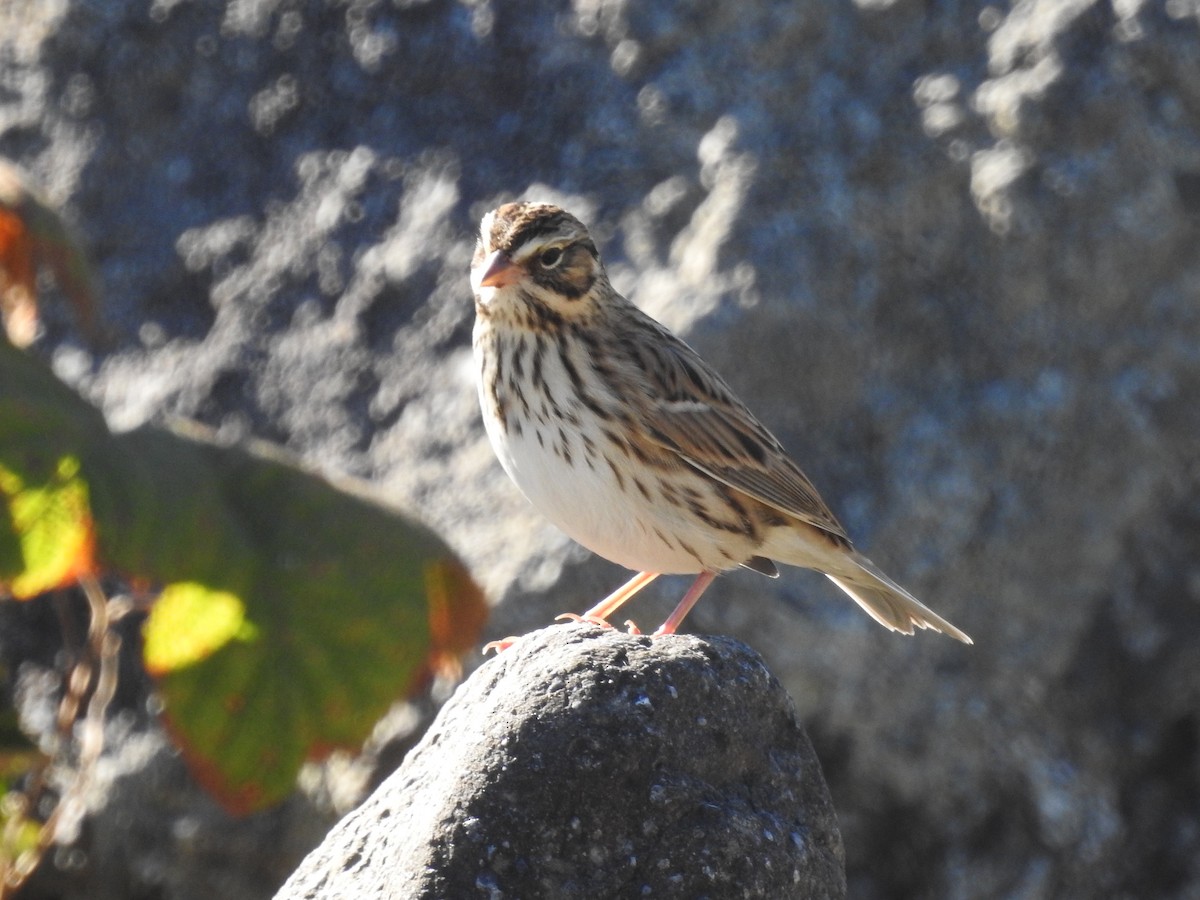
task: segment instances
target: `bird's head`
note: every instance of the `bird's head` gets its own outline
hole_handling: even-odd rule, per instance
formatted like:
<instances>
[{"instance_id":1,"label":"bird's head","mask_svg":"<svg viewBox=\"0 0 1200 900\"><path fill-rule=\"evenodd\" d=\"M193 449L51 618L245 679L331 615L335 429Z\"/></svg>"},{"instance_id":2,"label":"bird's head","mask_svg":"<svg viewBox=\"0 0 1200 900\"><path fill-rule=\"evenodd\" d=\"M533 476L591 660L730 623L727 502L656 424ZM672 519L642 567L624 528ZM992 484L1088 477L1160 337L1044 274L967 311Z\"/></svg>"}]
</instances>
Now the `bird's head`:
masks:
<instances>
[{"instance_id":1,"label":"bird's head","mask_svg":"<svg viewBox=\"0 0 1200 900\"><path fill-rule=\"evenodd\" d=\"M471 268L471 282L480 315L516 317L520 320L570 319L594 312L595 294L593 287L604 282L606 277L596 247L584 225L571 214L554 205L543 203L517 202L500 206L483 217Z\"/></svg>"}]
</instances>

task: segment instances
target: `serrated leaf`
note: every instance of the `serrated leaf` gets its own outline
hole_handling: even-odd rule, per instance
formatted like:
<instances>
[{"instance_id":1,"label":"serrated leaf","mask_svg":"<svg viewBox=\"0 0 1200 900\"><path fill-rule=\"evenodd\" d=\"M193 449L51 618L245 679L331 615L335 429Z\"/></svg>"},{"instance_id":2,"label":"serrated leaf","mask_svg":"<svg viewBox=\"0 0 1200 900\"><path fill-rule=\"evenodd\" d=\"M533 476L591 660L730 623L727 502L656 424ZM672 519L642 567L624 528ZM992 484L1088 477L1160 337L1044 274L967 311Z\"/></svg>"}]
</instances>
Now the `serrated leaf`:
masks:
<instances>
[{"instance_id":1,"label":"serrated leaf","mask_svg":"<svg viewBox=\"0 0 1200 900\"><path fill-rule=\"evenodd\" d=\"M482 624L483 597L441 541L429 531L378 506L274 459L216 447L210 461L219 472L226 498L261 551L261 573L245 593L245 623L258 637L254 640L229 640L217 651L191 665L157 675L170 729L180 738L194 770L231 809L246 810L282 798L292 789L296 770L304 760L320 756L337 747L356 747L392 703L428 678L429 670L454 649L432 639L429 571L442 571L455 592L441 591L434 601L437 617L457 620L465 640L472 645ZM156 606L146 627L155 628Z\"/></svg>"},{"instance_id":2,"label":"serrated leaf","mask_svg":"<svg viewBox=\"0 0 1200 900\"><path fill-rule=\"evenodd\" d=\"M81 542L52 531L71 521L91 542L91 554L65 550L65 559L89 560L92 567L163 589L145 624L145 658L165 702L164 718L194 773L231 811L247 812L286 797L303 762L337 747L358 747L390 705L424 683L435 668L446 668L477 641L487 609L481 593L444 543L426 528L372 501L361 487L334 484L301 469L275 449L219 447L194 429L182 434L150 428L110 435L98 414L35 362L0 339L0 486L5 514L0 514L0 588L28 590L28 559Z\"/></svg>"}]
</instances>

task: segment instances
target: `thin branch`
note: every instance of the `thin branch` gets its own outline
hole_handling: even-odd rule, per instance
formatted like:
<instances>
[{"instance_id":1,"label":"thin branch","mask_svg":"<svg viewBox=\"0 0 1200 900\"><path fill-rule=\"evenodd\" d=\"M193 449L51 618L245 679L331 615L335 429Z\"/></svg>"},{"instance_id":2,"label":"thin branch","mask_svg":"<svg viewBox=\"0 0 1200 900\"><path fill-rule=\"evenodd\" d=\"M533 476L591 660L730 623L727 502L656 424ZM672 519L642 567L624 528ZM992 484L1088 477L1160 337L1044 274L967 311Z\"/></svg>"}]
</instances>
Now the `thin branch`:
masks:
<instances>
[{"instance_id":1,"label":"thin branch","mask_svg":"<svg viewBox=\"0 0 1200 900\"><path fill-rule=\"evenodd\" d=\"M19 831L41 799L46 787L46 774L50 761L65 763L80 713L84 710L79 736L79 756L74 777L50 814L40 828L36 845L1 871L0 900L6 900L29 879L59 835L73 830L85 811L86 793L92 782L97 762L103 750L105 717L117 687L121 639L112 626L134 607L127 597L107 598L95 578L86 576L79 580L90 608L90 620L86 645L67 679L67 686L58 711L55 747L51 759L43 762L32 774L25 792L12 795L16 806L6 824L4 836L5 846L15 847ZM96 674L94 689L89 699L87 695L93 679Z\"/></svg>"}]
</instances>

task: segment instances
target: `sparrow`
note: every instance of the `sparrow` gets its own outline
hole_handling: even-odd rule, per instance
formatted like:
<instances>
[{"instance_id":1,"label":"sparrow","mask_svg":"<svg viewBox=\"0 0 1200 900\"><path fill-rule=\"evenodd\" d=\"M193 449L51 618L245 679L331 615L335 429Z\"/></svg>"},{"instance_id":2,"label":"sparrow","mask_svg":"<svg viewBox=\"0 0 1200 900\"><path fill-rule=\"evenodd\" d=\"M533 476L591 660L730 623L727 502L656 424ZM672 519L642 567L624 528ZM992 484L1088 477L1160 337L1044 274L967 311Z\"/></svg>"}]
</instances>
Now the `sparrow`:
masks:
<instances>
[{"instance_id":1,"label":"sparrow","mask_svg":"<svg viewBox=\"0 0 1200 900\"><path fill-rule=\"evenodd\" d=\"M654 635L673 634L718 574L741 566L777 578L776 562L822 572L882 626L907 635L928 627L970 645L968 635L916 599L857 550L808 477L713 368L688 345L613 289L588 228L572 214L549 203L515 202L485 214L470 269L476 314L473 335L478 395L487 434L502 467L531 503L567 535L597 554L638 574L576 619L602 625L623 604L660 574L695 574L695 581Z\"/></svg>"}]
</instances>

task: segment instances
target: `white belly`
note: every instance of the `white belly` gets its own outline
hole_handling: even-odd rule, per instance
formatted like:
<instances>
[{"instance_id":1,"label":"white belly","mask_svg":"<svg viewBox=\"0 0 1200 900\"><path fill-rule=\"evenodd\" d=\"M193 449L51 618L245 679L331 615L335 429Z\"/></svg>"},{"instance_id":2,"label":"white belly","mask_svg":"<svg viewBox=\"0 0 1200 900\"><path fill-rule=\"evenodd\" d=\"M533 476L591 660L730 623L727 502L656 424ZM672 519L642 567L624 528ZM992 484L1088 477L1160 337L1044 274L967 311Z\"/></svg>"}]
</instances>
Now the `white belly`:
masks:
<instances>
[{"instance_id":1,"label":"white belly","mask_svg":"<svg viewBox=\"0 0 1200 900\"><path fill-rule=\"evenodd\" d=\"M620 430L619 417L600 413L628 407L628 398L620 398L595 373L583 346L565 348L548 337L512 331L500 334L477 320L474 347L480 369L479 398L489 439L504 470L536 508L573 539L599 555L632 570L668 574L683 574L732 569L755 554L758 541L729 521L729 513L721 501L720 486L677 459L660 460L659 466L647 466L605 435ZM582 388L589 402L582 402L577 392ZM567 365L563 353L571 354Z\"/></svg>"},{"instance_id":2,"label":"white belly","mask_svg":"<svg viewBox=\"0 0 1200 900\"><path fill-rule=\"evenodd\" d=\"M689 523L664 511L660 497L657 504L647 501L633 485L631 475L624 476L624 488L606 461L588 455L579 433L552 428L552 436L543 435L545 446L538 442L533 425L523 424L518 435L512 426L505 434L498 420L485 414L488 435L501 465L530 502L568 536L602 557L630 569L668 574L697 573L706 567L694 555L683 550L676 540L682 527L687 535L682 542L694 548L705 548L707 534L687 534Z\"/></svg>"},{"instance_id":3,"label":"white belly","mask_svg":"<svg viewBox=\"0 0 1200 900\"><path fill-rule=\"evenodd\" d=\"M602 422L596 414L573 397L572 379L563 364L557 348L542 354L538 394L524 403L504 371L496 378L497 347L486 330L476 333L475 350L483 375L478 385L480 402L490 442L503 468L532 504L570 537L602 557L636 571L677 574L726 569L739 563L718 550L713 534L662 497L657 472L639 472L632 467L630 457L608 445L603 429L620 427L613 421ZM619 403L600 382L587 379L588 361L576 356L574 370L587 381L588 395L608 408ZM525 372L532 370L532 360L526 357ZM609 457L619 468L620 476L611 468Z\"/></svg>"}]
</instances>

